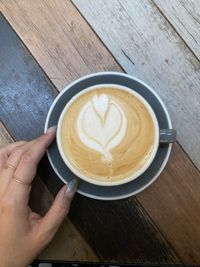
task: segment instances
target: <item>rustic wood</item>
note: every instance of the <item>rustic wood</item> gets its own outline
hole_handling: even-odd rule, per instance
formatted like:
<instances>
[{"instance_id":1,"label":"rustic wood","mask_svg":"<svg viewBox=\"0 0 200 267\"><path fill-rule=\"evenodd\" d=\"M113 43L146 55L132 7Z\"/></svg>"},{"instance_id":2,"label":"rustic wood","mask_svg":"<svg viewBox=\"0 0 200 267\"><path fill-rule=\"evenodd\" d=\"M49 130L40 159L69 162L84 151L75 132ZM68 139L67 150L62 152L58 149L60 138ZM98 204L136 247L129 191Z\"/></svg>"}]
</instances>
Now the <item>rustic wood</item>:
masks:
<instances>
[{"instance_id":1,"label":"rustic wood","mask_svg":"<svg viewBox=\"0 0 200 267\"><path fill-rule=\"evenodd\" d=\"M138 0L121 0L117 1L113 0L102 0L98 1L86 0L84 1L78 0L73 1L80 11L121 65L125 71L144 80L154 88L164 100L170 112L174 126L178 131L178 140L182 146L189 155L196 166L200 169L200 148L199 150L200 138L199 132L200 126L200 90L199 86L200 80L200 63L190 50L165 19L151 0L146 0L142 1ZM169 1L166 5L171 5ZM165 1L159 1L164 3Z\"/></svg>"},{"instance_id":2,"label":"rustic wood","mask_svg":"<svg viewBox=\"0 0 200 267\"><path fill-rule=\"evenodd\" d=\"M66 218L56 235L54 239L48 247L40 254L39 258L42 259L66 260L70 260L74 261L78 259L84 261L98 261L97 257L68 218ZM50 207L53 200L52 196L44 184L38 176L36 178L33 184L31 195L30 204L32 209L42 215L46 213ZM0 146L8 144L13 142L13 139L8 132L4 125L0 121Z\"/></svg>"},{"instance_id":3,"label":"rustic wood","mask_svg":"<svg viewBox=\"0 0 200 267\"><path fill-rule=\"evenodd\" d=\"M191 263L200 262L198 254L199 244L196 238L198 229L197 227L199 219L199 206L195 204L198 200L196 177L197 171L180 147L176 147L174 153L173 160L171 159L166 170L155 184L136 198L132 198L123 201L110 203L100 202L87 199L81 196L77 196L72 207L70 218L85 238L91 245L101 260L106 258L112 260L114 252L111 247L115 247L122 254L114 256L113 260L117 259L120 261L126 260L126 262L135 260L150 261L154 260L149 252L154 246L161 247L158 257L154 261L163 260L169 262L178 262L179 260L170 248L166 240L170 241L170 245L174 246L177 253L185 263ZM17 1L3 1L2 11L24 42L29 48L40 63L49 77L52 72L52 64L57 62L63 58L71 64L71 68L75 69L75 76L85 74L85 70L107 70L112 66L114 70L121 70L118 65L111 56L91 30L87 24L77 11L73 9L71 3L67 1L60 1L55 4L51 1L34 2L22 1L18 6ZM135 55L138 61L136 65L142 66L136 72L136 68L127 60L123 67L133 69L138 76L143 77L144 73L148 76L149 84L154 83L158 89L162 84L159 75L162 73L155 69L159 57L152 62L151 55L149 58L151 68L147 67L148 58L145 51L152 51L148 46L142 51L144 54L139 62L137 52ZM167 45L171 44L169 51L175 46L175 51L186 66L191 66L190 57L184 54L188 51L186 47L182 45L176 47L172 41L177 37L166 24L166 34L169 34ZM78 55L75 61L68 55L59 56L52 47L54 43L59 42L61 51L64 51L69 44L70 49L73 42L76 50L81 54L78 66ZM77 47L77 40L80 44L83 38L86 47L90 43L95 49L91 50L87 63L82 63L82 46ZM116 238L109 240L109 244L105 243L103 238L100 243L100 237L106 237L107 229L112 229L116 222L119 229L114 232ZM132 27L133 33L129 27L127 32L132 35L136 34L137 38L136 47L139 43L139 34L142 41L144 41L144 32L134 33L135 29L140 30L136 27L138 20ZM160 13L155 13L155 9L147 4L146 8L153 12L152 15L156 22L161 22L161 29L163 26L163 20L160 16ZM58 86L71 80L71 71L66 71L60 83L52 79L53 82ZM191 200L191 205L185 206L185 199L189 194L187 181L190 175L189 183L190 187L194 194ZM143 234L144 229L151 229L154 233L150 233L147 238L152 237L152 243L146 242L147 231ZM52 31L53 25L57 31L63 31L62 35L56 35L59 40L55 40ZM177 173L177 170L181 170L184 163L184 173L180 172L185 183L180 183L180 177ZM12 124L12 132L17 133L17 119ZM175 222L174 227L167 225L172 222L170 216L164 216L172 213ZM162 207L164 194L169 197L170 204L166 206L168 199ZM155 186L157 193L152 205L151 200L154 196L151 191ZM97 55L104 55L100 60L101 64L96 67ZM172 58L165 57L166 65L173 63ZM142 245L136 246L137 242L144 242L146 251L142 251ZM159 41L165 40L165 34L159 32L161 39L156 35ZM68 24L73 21L73 33L69 34L70 30ZM121 236L126 236L130 243L125 244ZM174 83L176 84L177 75L173 64L174 76ZM40 128L43 122L41 119L35 127ZM168 180L174 182L173 187L169 181L168 188L165 181ZM191 248L184 246L189 240ZM164 191L160 189L159 183L163 184ZM142 47L137 48L140 56ZM117 52L113 47L112 51L115 56ZM57 72L57 78L61 70L53 70ZM154 221L155 220L159 228L155 228ZM61 16L59 15L60 9L59 4L62 8ZM142 65L146 57L144 70ZM147 215L146 210L152 219L152 222ZM177 231L180 231L180 235L175 236ZM161 230L165 239L160 234L159 229ZM33 42L37 36L37 44ZM51 51L51 56L47 53L46 51ZM111 256L106 252L111 250ZM120 27L119 35L123 32ZM104 28L105 33L109 25ZM125 49L123 53L129 55ZM113 33L110 30L110 39ZM176 97L179 93L174 91ZM178 228L180 223L182 231ZM122 16L119 21L124 21ZM41 14L45 14L43 20ZM144 209L140 207L142 202ZM110 221L106 218L110 215ZM133 232L135 239L131 237ZM136 239L139 235L142 239ZM198 64L193 61L194 66ZM132 221L128 220L130 215ZM144 14L145 7L141 14ZM182 211L179 213L173 210ZM171 89L175 89L175 84ZM136 224L132 223L136 219ZM47 39L52 41L45 42ZM193 87L190 92L193 93ZM93 231L96 226L96 232ZM131 245L134 248L130 250ZM44 50L40 49L45 46ZM64 18L64 14L68 14ZM169 91L166 95L170 95ZM182 161L178 160L182 157ZM42 24L45 29L42 29ZM162 70L163 68L158 64Z\"/></svg>"},{"instance_id":4,"label":"rustic wood","mask_svg":"<svg viewBox=\"0 0 200 267\"><path fill-rule=\"evenodd\" d=\"M0 147L3 147L8 144L13 142L13 138L11 136L7 131L5 127L0 120Z\"/></svg>"},{"instance_id":5,"label":"rustic wood","mask_svg":"<svg viewBox=\"0 0 200 267\"><path fill-rule=\"evenodd\" d=\"M9 130L13 128L13 123L17 123L18 127L12 133L16 140L25 138L29 140L35 137L43 132L43 127L47 113L57 93L57 91L47 78L35 60L30 56L28 51L19 40L14 32L9 28L8 24L4 18L0 15L0 54L1 60L0 83L0 118ZM39 121L42 123L40 128L35 128L34 125L37 125Z\"/></svg>"},{"instance_id":6,"label":"rustic wood","mask_svg":"<svg viewBox=\"0 0 200 267\"><path fill-rule=\"evenodd\" d=\"M189 264L200 264L200 173L186 156L182 149L178 145L174 145L170 161L165 170L156 182L145 191L138 195L137 197L140 203L142 203L146 210L152 217L154 221L162 232L164 233L168 240L173 246L176 252L183 262Z\"/></svg>"},{"instance_id":7,"label":"rustic wood","mask_svg":"<svg viewBox=\"0 0 200 267\"><path fill-rule=\"evenodd\" d=\"M129 200L125 200L120 202L107 202L102 206L103 202L95 201L88 199L84 197L76 196L71 211L72 216L70 218L79 230L83 229L81 233L86 240L91 243L93 249L98 257L103 261L109 260L127 262L163 262L167 263L172 262L180 262L173 250L167 242L138 202L134 197L132 200L132 206L129 205ZM7 84L6 92L3 97L15 95L15 99L19 99L23 92L24 101L20 103L20 108L17 102L14 106L8 105L0 105L4 121L8 121L11 117L10 108L15 109L15 114L18 114L18 108L22 114L26 114L28 105L30 112L25 116L21 122L24 128L20 130L19 117L13 115L9 128L14 137L25 139L31 138L35 135L39 135L42 130L44 123L44 113L41 117L29 103L31 101L36 104L38 100L38 95L34 93L37 85L37 76L33 76L34 82L28 87L28 91L24 90L29 82L27 78L23 86L20 86L20 75L24 70L27 75L31 75L30 68L35 75L35 71L38 67L35 62L25 48L20 46L20 42L11 31L7 24L3 20L0 29L4 28L10 38L7 43L15 43L14 47L9 45L7 53L3 53L3 56L4 62L9 62L9 54L15 54L16 56L12 58L12 67L8 64L5 68L5 72L1 71L1 82L2 84L1 91L5 92L4 84ZM44 159L39 169L40 176L50 188L51 192L55 195L62 184L52 171L48 162ZM45 87L41 89L40 94L40 99L52 99L52 85L47 83ZM116 235L113 239L108 239L105 247L105 239L99 239L95 241L94 236L94 228L95 226L96 237L106 237L110 231L112 236L112 230L116 224L118 221L118 227L115 231ZM7 77L12 77L12 72L19 77L17 91L14 85L12 79L7 79ZM37 119L32 127L27 123L27 120L32 120L33 113ZM42 70L38 68L38 76L46 80L46 77L42 74ZM43 101L43 107L46 111L49 102ZM110 219L103 228L102 226L108 217L108 213L110 213ZM101 223L94 225L97 214ZM87 219L83 225L83 212ZM114 253L113 246L117 249L118 253ZM61 238L60 242L66 242L65 238ZM127 249L123 250L127 241L128 246ZM26 55L26 62L23 61L24 55ZM18 49L22 54L18 56ZM123 240L125 235L128 240ZM22 64L24 68L18 68ZM35 132L30 131L33 127ZM94 217L93 221L89 219ZM90 260L90 254L87 259ZM1 52L0 54L0 62L1 61ZM22 82L26 79L22 78ZM104 209L107 210L104 214ZM4 54L8 57L7 59Z\"/></svg>"},{"instance_id":8,"label":"rustic wood","mask_svg":"<svg viewBox=\"0 0 200 267\"><path fill-rule=\"evenodd\" d=\"M105 201L91 200L82 196L78 195L76 199L72 204L72 209L70 215L70 219L85 238L102 261L105 261L121 263L179 263L180 261L168 243L164 241L163 236L138 201L134 197L124 200L109 202ZM85 210L87 206L87 211Z\"/></svg>"},{"instance_id":9,"label":"rustic wood","mask_svg":"<svg viewBox=\"0 0 200 267\"><path fill-rule=\"evenodd\" d=\"M48 76L60 92L69 82L83 75L98 71L109 70L114 71L112 70L120 71L120 69L104 46L95 35L78 13L78 12L68 0L53 1L55 0L45 1L36 0L20 1L15 0L5 1L0 1L0 9L6 17L25 44L45 71L48 72Z\"/></svg>"},{"instance_id":10,"label":"rustic wood","mask_svg":"<svg viewBox=\"0 0 200 267\"><path fill-rule=\"evenodd\" d=\"M191 1L183 0L170 0L166 1L158 0L153 0L153 1L171 24L180 36L186 43L197 57L200 59L200 33L199 29L200 25L200 8L199 1L197 0L189 0Z\"/></svg>"}]
</instances>

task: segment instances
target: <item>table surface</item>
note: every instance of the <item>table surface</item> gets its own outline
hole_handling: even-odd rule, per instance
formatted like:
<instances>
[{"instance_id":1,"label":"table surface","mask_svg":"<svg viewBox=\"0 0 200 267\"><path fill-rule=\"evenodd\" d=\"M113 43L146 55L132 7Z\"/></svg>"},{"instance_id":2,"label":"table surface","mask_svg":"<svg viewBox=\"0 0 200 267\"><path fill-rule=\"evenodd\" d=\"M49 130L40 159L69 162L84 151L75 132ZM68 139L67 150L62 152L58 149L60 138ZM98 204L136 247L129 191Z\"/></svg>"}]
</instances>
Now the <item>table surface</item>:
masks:
<instances>
[{"instance_id":1,"label":"table surface","mask_svg":"<svg viewBox=\"0 0 200 267\"><path fill-rule=\"evenodd\" d=\"M143 80L158 92L166 104L171 116L173 124L178 133L178 141L174 146L169 162L157 181L142 193L124 200L109 202L90 199L77 194L74 200L69 214L53 241L40 255L39 259L51 259L124 263L173 263L196 264L200 263L200 96L200 6L198 0L171 0L167 1L157 0L72 0L19 0L1 0L0 5L0 115L0 143L5 144L14 140L24 139L29 140L39 135L43 130L45 120L49 107L58 93L69 83L79 77L96 71L113 71L126 72ZM53 172L44 157L34 183L31 198L31 208L44 214L48 209L57 190L62 184Z\"/></svg>"}]
</instances>

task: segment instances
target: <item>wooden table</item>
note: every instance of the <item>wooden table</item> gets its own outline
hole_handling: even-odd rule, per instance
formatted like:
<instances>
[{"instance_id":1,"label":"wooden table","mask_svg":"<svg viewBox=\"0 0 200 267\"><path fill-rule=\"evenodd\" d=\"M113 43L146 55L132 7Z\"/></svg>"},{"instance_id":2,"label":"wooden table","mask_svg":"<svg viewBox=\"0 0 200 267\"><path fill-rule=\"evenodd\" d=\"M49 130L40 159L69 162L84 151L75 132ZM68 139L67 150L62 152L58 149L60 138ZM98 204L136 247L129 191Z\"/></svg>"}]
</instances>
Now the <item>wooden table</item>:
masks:
<instances>
[{"instance_id":1,"label":"wooden table","mask_svg":"<svg viewBox=\"0 0 200 267\"><path fill-rule=\"evenodd\" d=\"M200 102L200 5L198 0L142 0L41 0L1 0L0 5L0 86L0 143L6 143L21 139L29 140L42 133L47 112L56 95L68 84L75 79L86 74L99 71L115 71L126 72L144 80L160 94L169 110L174 126L178 132L178 142L173 147L173 151L167 166L156 182L142 193L124 200L111 202L93 200L76 194L69 216L65 221L53 241L38 258L43 259L50 259L128 263L175 263L196 264L200 263ZM62 184L52 171L47 161L44 158L33 186L30 206L43 214L48 209L57 190Z\"/></svg>"}]
</instances>

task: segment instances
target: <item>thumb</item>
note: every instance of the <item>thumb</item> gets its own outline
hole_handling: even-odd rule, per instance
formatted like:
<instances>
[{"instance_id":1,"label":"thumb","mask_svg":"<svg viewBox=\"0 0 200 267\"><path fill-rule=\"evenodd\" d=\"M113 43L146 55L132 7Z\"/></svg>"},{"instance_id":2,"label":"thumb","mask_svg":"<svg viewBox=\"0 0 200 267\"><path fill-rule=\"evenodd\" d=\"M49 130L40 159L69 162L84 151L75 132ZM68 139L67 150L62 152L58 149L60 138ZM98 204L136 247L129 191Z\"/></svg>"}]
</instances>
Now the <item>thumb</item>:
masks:
<instances>
[{"instance_id":1,"label":"thumb","mask_svg":"<svg viewBox=\"0 0 200 267\"><path fill-rule=\"evenodd\" d=\"M40 228L40 232L42 236L47 235L46 238L50 241L53 237L54 235L57 231L62 222L68 213L70 208L71 202L76 191L78 186L78 180L76 179L72 179L67 185L63 186L59 192L58 193L50 209L47 213L43 218L41 222Z\"/></svg>"}]
</instances>

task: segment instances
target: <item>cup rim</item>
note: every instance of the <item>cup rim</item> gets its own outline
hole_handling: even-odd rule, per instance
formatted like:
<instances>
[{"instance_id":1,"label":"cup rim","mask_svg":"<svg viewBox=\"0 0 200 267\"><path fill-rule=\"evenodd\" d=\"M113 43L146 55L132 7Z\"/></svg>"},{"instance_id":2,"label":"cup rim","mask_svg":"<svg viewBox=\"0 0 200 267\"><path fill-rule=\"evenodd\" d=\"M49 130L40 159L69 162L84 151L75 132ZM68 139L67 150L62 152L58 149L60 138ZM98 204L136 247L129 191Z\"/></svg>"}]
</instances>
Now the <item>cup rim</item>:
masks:
<instances>
[{"instance_id":1,"label":"cup rim","mask_svg":"<svg viewBox=\"0 0 200 267\"><path fill-rule=\"evenodd\" d=\"M159 127L156 115L151 106L145 98L135 91L126 86L116 84L112 83L114 84L108 83L110 84L99 84L84 88L71 98L67 103L61 113L59 117L57 129L56 138L57 143L59 152L64 162L71 171L76 175L85 181L95 185L104 186L110 186L121 185L127 183L136 179L141 175L148 169L155 157L159 146ZM104 88L106 87L112 87L116 89L126 91L133 95L137 98L144 104L148 111L153 121L155 132L155 140L151 154L148 160L143 167L137 171L133 174L121 180L113 181L101 181L93 179L84 175L73 167L73 166L66 156L62 148L60 136L61 126L64 115L77 98L86 93L87 92L94 90L97 88ZM66 91L70 86L66 88L63 90Z\"/></svg>"}]
</instances>

